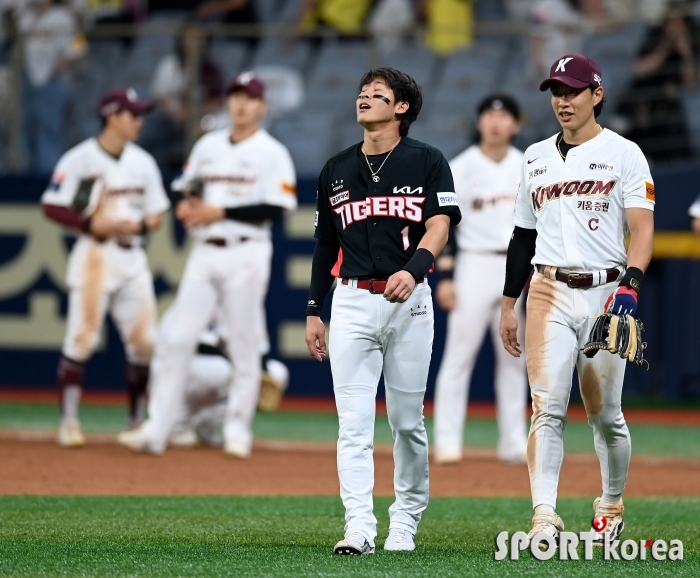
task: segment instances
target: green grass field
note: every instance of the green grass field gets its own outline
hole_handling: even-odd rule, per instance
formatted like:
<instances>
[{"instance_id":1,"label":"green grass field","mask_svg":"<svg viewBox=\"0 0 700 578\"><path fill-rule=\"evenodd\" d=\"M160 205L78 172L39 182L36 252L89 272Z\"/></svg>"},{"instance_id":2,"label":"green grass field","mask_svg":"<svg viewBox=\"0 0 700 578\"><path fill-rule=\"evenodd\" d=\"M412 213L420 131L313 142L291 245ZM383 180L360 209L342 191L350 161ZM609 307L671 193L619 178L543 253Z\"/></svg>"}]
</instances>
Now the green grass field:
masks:
<instances>
[{"instance_id":1,"label":"green grass field","mask_svg":"<svg viewBox=\"0 0 700 578\"><path fill-rule=\"evenodd\" d=\"M425 514L417 539L418 549L412 553L385 553L379 547L374 557L332 557L332 547L342 534L343 512L339 498L302 497L292 498L82 498L0 497L0 575L23 577L64 576L68 577L253 576L360 576L364 577L473 576L700 576L700 499L630 499L627 503L627 539L681 539L684 543L684 561L603 561L598 551L593 562L536 561L526 552L519 561L494 561L494 538L499 531L525 529L529 523L529 499L433 499ZM590 500L562 499L558 510L571 530L583 530L590 521L591 508ZM376 509L379 520L379 545L387 533L389 499L377 499Z\"/></svg>"},{"instance_id":2,"label":"green grass field","mask_svg":"<svg viewBox=\"0 0 700 578\"><path fill-rule=\"evenodd\" d=\"M337 439L337 415L329 413L281 412L272 414L258 413L254 425L256 439L310 441L334 443ZM634 455L676 456L681 457L700 457L700 427L641 424L631 424ZM53 429L57 427L59 418L57 404L4 402L0 406L0 428L13 429ZM122 430L126 421L126 411L122 406L84 404L81 408L81 421L84 429L89 432L117 433ZM497 427L494 419L475 418L468 419L465 431L465 445L474 448L495 448L497 440ZM567 451L593 452L592 430L586 423L570 422L566 427L565 444ZM386 415L378 415L376 426L376 442L387 444L393 442ZM432 437L432 418L426 418L426 425Z\"/></svg>"},{"instance_id":3,"label":"green grass field","mask_svg":"<svg viewBox=\"0 0 700 578\"><path fill-rule=\"evenodd\" d=\"M627 498L625 539L681 539L684 543L684 561L604 561L598 551L593 562L549 560L541 563L524 552L519 561L494 561L495 537L500 531L528 530L532 508L528 498L433 498L421 524L415 553L386 553L380 549L388 529L388 498L376 499L375 512L379 520L378 550L374 556L345 558L331 556L332 548L343 532L343 509L339 498L317 497L46 497L0 497L0 576L35 577L220 577L257 576L362 577L523 576L546 577L631 576L700 576L700 499ZM256 416L255 435L259 439L335 442L337 433L337 418L334 414L291 412ZM687 457L700 457L700 428L651 425L631 425L634 454ZM0 403L0 429L54 429L59 419L54 403ZM86 431L108 433L121 431L125 421L125 410L119 406L85 404L81 410L82 423ZM587 530L593 512L590 499L560 499L558 509L569 531ZM468 447L495 448L497 435L494 419L469 419L464 439ZM592 433L586 423L569 423L564 441L568 450L592 452ZM390 444L391 438L386 416L377 417L376 441Z\"/></svg>"}]
</instances>

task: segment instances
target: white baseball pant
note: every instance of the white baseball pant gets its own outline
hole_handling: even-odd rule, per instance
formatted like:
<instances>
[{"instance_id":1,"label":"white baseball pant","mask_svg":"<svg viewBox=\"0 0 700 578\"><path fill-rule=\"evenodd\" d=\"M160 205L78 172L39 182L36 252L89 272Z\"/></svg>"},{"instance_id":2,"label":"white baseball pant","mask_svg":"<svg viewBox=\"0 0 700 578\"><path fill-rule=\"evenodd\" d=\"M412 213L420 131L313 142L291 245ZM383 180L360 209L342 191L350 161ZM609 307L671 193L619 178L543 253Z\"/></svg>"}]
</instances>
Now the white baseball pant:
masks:
<instances>
[{"instance_id":1,"label":"white baseball pant","mask_svg":"<svg viewBox=\"0 0 700 578\"><path fill-rule=\"evenodd\" d=\"M490 328L496 361L494 383L499 434L497 450L500 459L516 460L524 455L526 450L526 419L527 385L525 359L512 357L502 346L499 335L500 313L506 257L493 253L474 253L465 251L458 254L455 266L456 307L449 315L445 349L436 382L434 413L435 452L439 454L457 456L462 454L464 426L471 375L486 332ZM520 301L516 307L520 328L520 342L524 333L524 317Z\"/></svg>"},{"instance_id":2,"label":"white baseball pant","mask_svg":"<svg viewBox=\"0 0 700 578\"><path fill-rule=\"evenodd\" d=\"M144 425L151 449L158 452L165 449L168 437L178 417L180 405L184 397L187 377L200 335L214 314L220 304L227 327L227 351L233 367L224 426L224 438L250 447L252 443L252 424L259 392L261 376L260 343L262 339L260 317L262 313L269 280L272 251L270 240L248 240L220 247L199 242L195 245L189 258L173 309L173 330L166 336L163 367L152 382L152 389L149 404L149 418Z\"/></svg>"},{"instance_id":3,"label":"white baseball pant","mask_svg":"<svg viewBox=\"0 0 700 578\"><path fill-rule=\"evenodd\" d=\"M125 249L112 242L101 243L87 236L81 236L76 243L69 258L67 278L69 290L69 299L67 319L67 330L62 350L63 355L71 360L83 363L91 357L99 341L106 313L109 312L120 334L129 363L136 365L148 365L151 358L156 326L156 302L153 281L144 250L140 248Z\"/></svg>"},{"instance_id":4,"label":"white baseball pant","mask_svg":"<svg viewBox=\"0 0 700 578\"><path fill-rule=\"evenodd\" d=\"M429 495L428 462L428 440L423 418L423 405L433 340L433 310L430 286L426 282L418 283L409 299L403 303L389 303L382 295L356 288L356 280L349 280L349 285L338 284L333 299L329 339L329 351L339 423L337 459L341 498L346 509L345 532L360 531L373 546L376 535L376 519L373 513L374 466L373 461L374 431L377 386L383 371L385 383L387 412L394 440L394 483L396 499L390 508L390 528L401 528L415 534L423 511L427 507Z\"/></svg>"},{"instance_id":5,"label":"white baseball pant","mask_svg":"<svg viewBox=\"0 0 700 578\"><path fill-rule=\"evenodd\" d=\"M531 282L527 305L527 321L525 345L533 411L527 451L533 506L546 505L556 509L557 488L563 457L563 434L567 419L567 411L574 367L578 372L581 392L589 422L593 429L595 450L599 458L604 496L619 497L625 487L631 452L630 435L621 410L621 399L626 360L602 350L592 359L585 357L581 350L586 342L595 317L603 312L606 300L616 287L614 283L583 289L569 288L566 284L535 272Z\"/></svg>"}]
</instances>

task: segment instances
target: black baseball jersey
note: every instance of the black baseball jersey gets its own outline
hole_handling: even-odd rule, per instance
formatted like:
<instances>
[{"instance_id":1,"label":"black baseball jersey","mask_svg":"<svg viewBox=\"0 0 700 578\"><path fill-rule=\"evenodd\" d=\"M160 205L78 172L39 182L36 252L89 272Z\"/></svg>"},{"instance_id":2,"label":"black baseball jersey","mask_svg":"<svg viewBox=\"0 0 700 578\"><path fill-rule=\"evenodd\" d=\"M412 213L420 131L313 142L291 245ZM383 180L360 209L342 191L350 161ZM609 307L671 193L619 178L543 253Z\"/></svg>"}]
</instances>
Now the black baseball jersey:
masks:
<instances>
[{"instance_id":1,"label":"black baseball jersey","mask_svg":"<svg viewBox=\"0 0 700 578\"><path fill-rule=\"evenodd\" d=\"M320 174L318 186L315 237L323 241L340 243L338 259L332 271L333 276L385 279L403 268L412 256L426 231L424 222L437 214L449 215L452 226L457 225L461 219L450 168L442 153L434 147L409 138L403 138L387 159L386 154L368 157L375 171L386 160L378 174L379 180L375 183L359 144L346 149L328 161Z\"/></svg>"}]
</instances>

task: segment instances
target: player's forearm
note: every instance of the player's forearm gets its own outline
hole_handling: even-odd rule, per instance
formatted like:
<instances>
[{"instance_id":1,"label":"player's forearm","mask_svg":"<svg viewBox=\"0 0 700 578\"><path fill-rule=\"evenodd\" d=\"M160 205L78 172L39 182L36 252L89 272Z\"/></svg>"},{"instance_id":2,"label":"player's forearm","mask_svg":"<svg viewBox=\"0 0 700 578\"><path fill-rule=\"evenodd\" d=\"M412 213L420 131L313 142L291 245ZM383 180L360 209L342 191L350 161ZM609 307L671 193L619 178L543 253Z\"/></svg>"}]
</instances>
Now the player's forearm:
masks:
<instances>
[{"instance_id":1,"label":"player's forearm","mask_svg":"<svg viewBox=\"0 0 700 578\"><path fill-rule=\"evenodd\" d=\"M517 301L517 299L513 297L503 296L502 298L501 309L502 311L509 310L513 310Z\"/></svg>"},{"instance_id":2,"label":"player's forearm","mask_svg":"<svg viewBox=\"0 0 700 578\"><path fill-rule=\"evenodd\" d=\"M654 243L654 229L653 212L649 210L640 208L626 209L626 213L630 235L630 242L628 250L627 267L630 268L634 267L644 272L648 266L652 258Z\"/></svg>"},{"instance_id":3,"label":"player's forearm","mask_svg":"<svg viewBox=\"0 0 700 578\"><path fill-rule=\"evenodd\" d=\"M427 249L434 257L440 255L448 241L450 226L450 218L446 215L435 215L426 221L426 232L418 245L418 249Z\"/></svg>"},{"instance_id":4,"label":"player's forearm","mask_svg":"<svg viewBox=\"0 0 700 578\"><path fill-rule=\"evenodd\" d=\"M312 260L312 267L308 301L307 304L307 316L320 316L322 311L325 300L334 282L335 278L332 273L333 267L338 257L338 252L339 246L337 242L331 242L320 240L317 241Z\"/></svg>"},{"instance_id":5,"label":"player's forearm","mask_svg":"<svg viewBox=\"0 0 700 578\"><path fill-rule=\"evenodd\" d=\"M506 274L503 293L504 297L504 304L506 298L512 299L514 303L520 295L532 271L532 266L531 262L536 252L536 245L537 233L535 229L527 229L515 226L508 248L506 264Z\"/></svg>"},{"instance_id":6,"label":"player's forearm","mask_svg":"<svg viewBox=\"0 0 700 578\"><path fill-rule=\"evenodd\" d=\"M144 233L156 231L160 226L162 222L162 216L159 214L146 215L143 221L144 229Z\"/></svg>"},{"instance_id":7,"label":"player's forearm","mask_svg":"<svg viewBox=\"0 0 700 578\"><path fill-rule=\"evenodd\" d=\"M82 215L66 207L48 204L43 204L43 211L46 217L63 225L75 228L83 232L88 232L89 228L89 219L84 218Z\"/></svg>"}]
</instances>

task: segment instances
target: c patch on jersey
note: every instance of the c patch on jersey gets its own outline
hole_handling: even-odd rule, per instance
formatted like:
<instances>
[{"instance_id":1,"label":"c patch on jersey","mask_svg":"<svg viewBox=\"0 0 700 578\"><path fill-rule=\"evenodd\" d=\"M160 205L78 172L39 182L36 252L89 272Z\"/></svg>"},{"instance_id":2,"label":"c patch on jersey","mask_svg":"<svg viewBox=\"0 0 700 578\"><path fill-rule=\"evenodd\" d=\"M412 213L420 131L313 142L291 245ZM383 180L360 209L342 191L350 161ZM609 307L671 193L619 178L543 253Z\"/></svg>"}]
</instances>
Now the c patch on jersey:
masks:
<instances>
[{"instance_id":1,"label":"c patch on jersey","mask_svg":"<svg viewBox=\"0 0 700 578\"><path fill-rule=\"evenodd\" d=\"M345 201L349 200L350 193L348 189L328 198L329 199L331 206L336 206L341 203Z\"/></svg>"},{"instance_id":2,"label":"c patch on jersey","mask_svg":"<svg viewBox=\"0 0 700 578\"><path fill-rule=\"evenodd\" d=\"M654 183L646 181L645 180L646 199L650 201L655 203L655 188Z\"/></svg>"},{"instance_id":3,"label":"c patch on jersey","mask_svg":"<svg viewBox=\"0 0 700 578\"><path fill-rule=\"evenodd\" d=\"M437 193L439 206L443 207L446 206L458 206L457 197L456 193L444 192Z\"/></svg>"}]
</instances>

